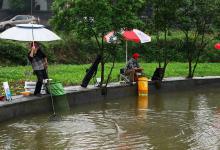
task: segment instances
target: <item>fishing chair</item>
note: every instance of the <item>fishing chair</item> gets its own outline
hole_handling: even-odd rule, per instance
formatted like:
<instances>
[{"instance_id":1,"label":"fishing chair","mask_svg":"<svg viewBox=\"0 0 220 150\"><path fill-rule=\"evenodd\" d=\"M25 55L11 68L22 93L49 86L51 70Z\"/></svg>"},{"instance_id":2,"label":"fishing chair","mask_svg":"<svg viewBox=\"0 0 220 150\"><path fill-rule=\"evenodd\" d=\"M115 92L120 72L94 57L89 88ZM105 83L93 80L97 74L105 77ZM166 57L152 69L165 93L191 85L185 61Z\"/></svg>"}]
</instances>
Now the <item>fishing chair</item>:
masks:
<instances>
[{"instance_id":1,"label":"fishing chair","mask_svg":"<svg viewBox=\"0 0 220 150\"><path fill-rule=\"evenodd\" d=\"M130 78L129 76L125 74L125 69L123 68L121 69L120 70L119 80L120 82L131 83ZM136 73L135 71L134 80L135 81L139 80L138 79L138 77L143 76L144 76L144 73L143 73L139 71L137 71Z\"/></svg>"},{"instance_id":2,"label":"fishing chair","mask_svg":"<svg viewBox=\"0 0 220 150\"><path fill-rule=\"evenodd\" d=\"M129 76L125 75L125 70L126 69L122 68L120 70L119 78L119 82L121 83L125 82L123 83L130 83L130 81Z\"/></svg>"}]
</instances>

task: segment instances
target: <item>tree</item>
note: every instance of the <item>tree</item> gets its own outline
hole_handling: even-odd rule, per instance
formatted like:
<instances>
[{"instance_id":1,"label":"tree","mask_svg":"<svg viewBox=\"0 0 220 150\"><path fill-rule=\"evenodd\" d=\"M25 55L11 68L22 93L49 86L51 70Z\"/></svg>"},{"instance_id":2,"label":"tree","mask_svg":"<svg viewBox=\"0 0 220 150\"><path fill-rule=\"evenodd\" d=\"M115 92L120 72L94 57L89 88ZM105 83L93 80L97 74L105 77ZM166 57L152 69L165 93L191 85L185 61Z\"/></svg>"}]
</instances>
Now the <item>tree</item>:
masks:
<instances>
[{"instance_id":1,"label":"tree","mask_svg":"<svg viewBox=\"0 0 220 150\"><path fill-rule=\"evenodd\" d=\"M30 12L31 10L31 0L9 0L9 4L12 12L19 13Z\"/></svg>"},{"instance_id":2,"label":"tree","mask_svg":"<svg viewBox=\"0 0 220 150\"><path fill-rule=\"evenodd\" d=\"M213 24L213 25L217 32L216 36L217 36L218 39L220 36L220 9L216 9L215 15L213 19L214 19ZM216 6L218 6L219 8L220 4L220 0L219 0L217 1L216 2Z\"/></svg>"},{"instance_id":3,"label":"tree","mask_svg":"<svg viewBox=\"0 0 220 150\"><path fill-rule=\"evenodd\" d=\"M156 35L157 44L158 54L158 59L159 67L161 67L161 62L163 62L163 73L162 77L164 77L165 71L167 66L169 62L169 56L169 50L168 48L170 44L167 40L168 33L170 32L171 28L175 27L174 26L173 23L175 22L177 15L176 17L176 12L179 6L179 4L180 0L172 1L174 0L150 0L149 3L153 9L153 14L151 19L152 23L152 27L153 31ZM162 33L162 37L161 35L160 33Z\"/></svg>"},{"instance_id":4,"label":"tree","mask_svg":"<svg viewBox=\"0 0 220 150\"><path fill-rule=\"evenodd\" d=\"M182 49L184 52L188 61L189 67L188 74L187 78L191 78L193 77L198 63L201 56L204 51L209 39L208 40L208 35L210 30L212 26L211 27L217 8L217 0L182 0L181 5L178 10L177 13L178 17L178 21L176 23L177 27L184 33L185 37L182 41Z\"/></svg>"},{"instance_id":5,"label":"tree","mask_svg":"<svg viewBox=\"0 0 220 150\"><path fill-rule=\"evenodd\" d=\"M113 30L117 32L125 28L129 28L127 29L139 27L142 23L137 14L138 10L145 4L145 0L85 0L54 0L52 8L54 15L51 22L53 26L56 30L62 30L66 33L71 34L76 33L80 39L91 39L91 40L95 39L98 49L97 53L102 56L101 65L101 85L104 81L104 71L106 59L109 54L115 54L113 53L109 53L109 49L107 49L106 44L103 40L104 35L108 32ZM115 48L117 46L111 45Z\"/></svg>"}]
</instances>

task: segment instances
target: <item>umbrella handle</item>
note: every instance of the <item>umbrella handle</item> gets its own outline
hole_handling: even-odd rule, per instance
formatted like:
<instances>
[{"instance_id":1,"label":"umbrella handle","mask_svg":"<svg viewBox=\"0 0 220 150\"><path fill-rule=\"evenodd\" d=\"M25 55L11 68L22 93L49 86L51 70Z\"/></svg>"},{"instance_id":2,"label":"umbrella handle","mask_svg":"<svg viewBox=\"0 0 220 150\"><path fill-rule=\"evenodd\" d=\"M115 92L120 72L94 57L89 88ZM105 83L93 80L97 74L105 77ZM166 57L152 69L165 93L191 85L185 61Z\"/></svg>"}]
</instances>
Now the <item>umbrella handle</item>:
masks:
<instances>
[{"instance_id":1,"label":"umbrella handle","mask_svg":"<svg viewBox=\"0 0 220 150\"><path fill-rule=\"evenodd\" d=\"M35 44L33 40L32 43L32 47L30 48L35 49Z\"/></svg>"}]
</instances>

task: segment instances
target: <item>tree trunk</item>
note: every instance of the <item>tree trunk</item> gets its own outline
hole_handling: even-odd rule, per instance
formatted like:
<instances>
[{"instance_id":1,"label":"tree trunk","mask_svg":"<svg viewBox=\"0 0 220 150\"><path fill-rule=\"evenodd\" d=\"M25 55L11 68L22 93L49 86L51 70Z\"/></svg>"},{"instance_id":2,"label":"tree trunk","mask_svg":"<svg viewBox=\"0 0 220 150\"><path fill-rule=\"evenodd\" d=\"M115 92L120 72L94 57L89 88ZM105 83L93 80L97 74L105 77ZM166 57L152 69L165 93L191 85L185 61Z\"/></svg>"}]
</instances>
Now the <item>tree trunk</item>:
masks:
<instances>
[{"instance_id":1,"label":"tree trunk","mask_svg":"<svg viewBox=\"0 0 220 150\"><path fill-rule=\"evenodd\" d=\"M101 61L101 79L100 86L101 88L104 82L104 75L105 67L104 54L104 40L103 42L104 37L104 33L102 33L102 39L101 48L100 46L101 50L100 54L101 52L101 58L102 56Z\"/></svg>"},{"instance_id":2,"label":"tree trunk","mask_svg":"<svg viewBox=\"0 0 220 150\"><path fill-rule=\"evenodd\" d=\"M102 55L101 64L101 79L100 86L102 86L104 82L104 70L105 72L104 66L104 62L103 57Z\"/></svg>"},{"instance_id":3,"label":"tree trunk","mask_svg":"<svg viewBox=\"0 0 220 150\"><path fill-rule=\"evenodd\" d=\"M164 54L163 53L164 57L164 62L162 76L162 80L164 78L167 65L168 65L167 51L166 46L167 48L166 44L167 46L167 30L165 27L164 31L164 35L165 47L164 45L165 49L163 50Z\"/></svg>"},{"instance_id":4,"label":"tree trunk","mask_svg":"<svg viewBox=\"0 0 220 150\"><path fill-rule=\"evenodd\" d=\"M165 60L163 68L162 79L164 78L166 70L166 68L168 64L167 60L166 62Z\"/></svg>"},{"instance_id":5,"label":"tree trunk","mask_svg":"<svg viewBox=\"0 0 220 150\"><path fill-rule=\"evenodd\" d=\"M106 82L105 87L102 88L102 95L105 95L106 97L107 93L107 86L110 80L111 75L114 67L115 65L116 56L114 54L113 62L112 66L108 75L107 81Z\"/></svg>"},{"instance_id":6,"label":"tree trunk","mask_svg":"<svg viewBox=\"0 0 220 150\"><path fill-rule=\"evenodd\" d=\"M193 77L192 74L192 60L190 59L189 58L188 63L189 67L188 74L187 78L192 78Z\"/></svg>"}]
</instances>

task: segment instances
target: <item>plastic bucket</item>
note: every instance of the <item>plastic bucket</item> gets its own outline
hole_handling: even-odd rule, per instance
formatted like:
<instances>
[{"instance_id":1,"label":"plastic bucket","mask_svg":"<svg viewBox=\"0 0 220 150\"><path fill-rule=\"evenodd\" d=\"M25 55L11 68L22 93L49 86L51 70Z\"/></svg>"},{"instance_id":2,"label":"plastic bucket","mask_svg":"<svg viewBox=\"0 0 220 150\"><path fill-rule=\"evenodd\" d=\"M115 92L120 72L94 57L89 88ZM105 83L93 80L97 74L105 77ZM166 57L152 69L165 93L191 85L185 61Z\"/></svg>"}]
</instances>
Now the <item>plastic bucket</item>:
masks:
<instances>
[{"instance_id":1,"label":"plastic bucket","mask_svg":"<svg viewBox=\"0 0 220 150\"><path fill-rule=\"evenodd\" d=\"M67 96L65 95L62 95L58 96L53 96L54 104L55 112L58 113L62 113L69 112L70 109L69 104L67 98Z\"/></svg>"},{"instance_id":2,"label":"plastic bucket","mask_svg":"<svg viewBox=\"0 0 220 150\"><path fill-rule=\"evenodd\" d=\"M64 89L62 84L59 82L50 82L52 83L48 83L48 89L49 93L53 94L51 95L54 96L58 96L65 95Z\"/></svg>"},{"instance_id":3,"label":"plastic bucket","mask_svg":"<svg viewBox=\"0 0 220 150\"><path fill-rule=\"evenodd\" d=\"M64 90L63 85L59 82L51 82L47 84L49 93L53 96L53 100L54 104L55 112L68 112L70 110L68 100Z\"/></svg>"},{"instance_id":4,"label":"plastic bucket","mask_svg":"<svg viewBox=\"0 0 220 150\"><path fill-rule=\"evenodd\" d=\"M143 96L148 95L148 79L145 77L139 77L138 80L138 94L139 96Z\"/></svg>"}]
</instances>

